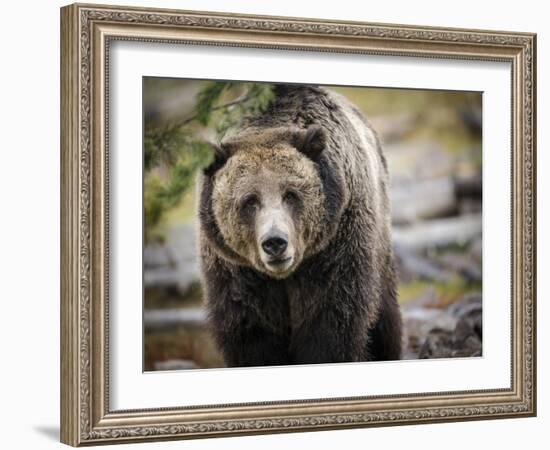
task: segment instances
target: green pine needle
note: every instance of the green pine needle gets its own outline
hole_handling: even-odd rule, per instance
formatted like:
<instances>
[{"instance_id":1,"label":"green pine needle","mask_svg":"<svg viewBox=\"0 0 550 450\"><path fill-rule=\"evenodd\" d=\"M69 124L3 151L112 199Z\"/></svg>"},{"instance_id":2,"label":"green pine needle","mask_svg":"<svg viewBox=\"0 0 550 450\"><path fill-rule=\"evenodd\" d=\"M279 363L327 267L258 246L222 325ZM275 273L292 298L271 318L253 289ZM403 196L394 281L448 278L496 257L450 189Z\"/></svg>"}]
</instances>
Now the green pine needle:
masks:
<instances>
[{"instance_id":1,"label":"green pine needle","mask_svg":"<svg viewBox=\"0 0 550 450\"><path fill-rule=\"evenodd\" d=\"M211 146L197 138L197 130L194 124L213 129L220 139L231 128L238 125L244 118L262 113L273 100L273 85L261 83L228 82L210 82L198 93L192 116L182 122L158 127L146 126L144 136L144 164L145 178L144 182L145 238L149 240L166 212L175 207L190 188L197 172L210 164L213 157Z\"/></svg>"}]
</instances>

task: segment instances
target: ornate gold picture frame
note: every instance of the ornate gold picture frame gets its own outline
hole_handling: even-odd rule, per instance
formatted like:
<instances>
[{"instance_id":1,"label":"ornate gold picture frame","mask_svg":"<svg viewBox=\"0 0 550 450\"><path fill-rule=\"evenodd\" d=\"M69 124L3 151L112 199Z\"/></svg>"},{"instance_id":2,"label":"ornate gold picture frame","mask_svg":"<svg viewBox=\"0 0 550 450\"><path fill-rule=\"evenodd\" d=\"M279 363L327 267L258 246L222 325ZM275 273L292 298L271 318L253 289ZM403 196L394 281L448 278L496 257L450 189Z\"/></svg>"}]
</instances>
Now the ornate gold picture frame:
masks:
<instances>
[{"instance_id":1,"label":"ornate gold picture frame","mask_svg":"<svg viewBox=\"0 0 550 450\"><path fill-rule=\"evenodd\" d=\"M528 33L440 28L258 16L75 4L61 8L61 441L73 446L156 440L322 430L343 428L534 416L536 412L536 148L536 35ZM263 49L273 49L457 60L508 62L511 66L511 184L507 187L511 192L511 384L509 388L372 396L325 399L244 402L217 405L128 410L112 410L109 399L109 238L109 109L109 48L114 41L130 41L193 45L198 44Z\"/></svg>"}]
</instances>

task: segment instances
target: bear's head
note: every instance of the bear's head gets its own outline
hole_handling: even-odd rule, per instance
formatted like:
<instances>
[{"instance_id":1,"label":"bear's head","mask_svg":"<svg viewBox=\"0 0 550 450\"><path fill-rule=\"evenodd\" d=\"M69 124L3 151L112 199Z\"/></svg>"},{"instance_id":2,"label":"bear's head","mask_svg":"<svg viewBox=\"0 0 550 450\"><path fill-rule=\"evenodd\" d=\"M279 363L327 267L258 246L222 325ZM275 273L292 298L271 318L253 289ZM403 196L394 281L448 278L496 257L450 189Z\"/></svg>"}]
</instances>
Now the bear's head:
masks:
<instances>
[{"instance_id":1,"label":"bear's head","mask_svg":"<svg viewBox=\"0 0 550 450\"><path fill-rule=\"evenodd\" d=\"M251 267L274 278L283 279L293 273L304 259L319 250L327 215L324 184L318 164L327 143L325 132L319 126L312 126L307 129L288 128L254 129L238 135L215 147L215 159L211 166L205 170L205 176L209 178L210 211L225 249L222 255L239 264Z\"/></svg>"}]
</instances>

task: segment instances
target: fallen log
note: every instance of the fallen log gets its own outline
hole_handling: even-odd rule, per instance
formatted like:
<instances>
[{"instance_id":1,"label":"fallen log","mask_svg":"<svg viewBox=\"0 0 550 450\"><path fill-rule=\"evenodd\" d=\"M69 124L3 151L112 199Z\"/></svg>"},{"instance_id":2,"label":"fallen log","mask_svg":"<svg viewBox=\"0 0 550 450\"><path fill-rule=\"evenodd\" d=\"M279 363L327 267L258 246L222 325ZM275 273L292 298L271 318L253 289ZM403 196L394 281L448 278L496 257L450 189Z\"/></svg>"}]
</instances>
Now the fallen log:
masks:
<instances>
[{"instance_id":1,"label":"fallen log","mask_svg":"<svg viewBox=\"0 0 550 450\"><path fill-rule=\"evenodd\" d=\"M207 316L206 311L202 308L174 308L170 309L165 309L145 310L143 317L145 329L154 330L167 329L181 327L201 327L205 326Z\"/></svg>"},{"instance_id":2,"label":"fallen log","mask_svg":"<svg viewBox=\"0 0 550 450\"><path fill-rule=\"evenodd\" d=\"M402 246L412 250L421 251L431 248L453 245L464 245L482 234L482 215L479 213L441 219L437 219L418 223L408 226L394 226L392 230L392 240L395 246Z\"/></svg>"},{"instance_id":3,"label":"fallen log","mask_svg":"<svg viewBox=\"0 0 550 450\"><path fill-rule=\"evenodd\" d=\"M452 177L409 182L405 182L393 188L390 193L390 201L392 212L392 222L395 224L406 224L413 223L419 220L436 218L450 215L456 213L457 209L457 200L455 194L454 185Z\"/></svg>"},{"instance_id":4,"label":"fallen log","mask_svg":"<svg viewBox=\"0 0 550 450\"><path fill-rule=\"evenodd\" d=\"M446 217L458 214L460 202L466 199L481 201L482 191L481 175L476 175L472 177L443 177L431 179L395 182L390 192L390 198L393 224L408 224L422 220Z\"/></svg>"}]
</instances>

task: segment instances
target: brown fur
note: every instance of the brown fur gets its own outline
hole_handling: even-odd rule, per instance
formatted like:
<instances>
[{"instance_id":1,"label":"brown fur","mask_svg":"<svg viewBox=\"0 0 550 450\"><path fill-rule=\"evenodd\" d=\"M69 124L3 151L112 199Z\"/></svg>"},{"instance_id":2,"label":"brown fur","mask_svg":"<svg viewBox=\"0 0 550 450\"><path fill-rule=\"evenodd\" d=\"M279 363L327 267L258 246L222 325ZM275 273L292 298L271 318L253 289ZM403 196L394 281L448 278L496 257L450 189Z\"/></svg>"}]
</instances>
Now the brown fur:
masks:
<instances>
[{"instance_id":1,"label":"brown fur","mask_svg":"<svg viewBox=\"0 0 550 450\"><path fill-rule=\"evenodd\" d=\"M250 119L223 141L217 152L216 162L201 179L200 219L202 264L212 330L228 364L232 366L397 359L400 355L401 321L395 297L395 279L391 250L386 164L375 134L356 108L340 97L323 89L280 85L272 109L262 116ZM285 238L284 266L267 255L264 245L273 230Z\"/></svg>"},{"instance_id":2,"label":"brown fur","mask_svg":"<svg viewBox=\"0 0 550 450\"><path fill-rule=\"evenodd\" d=\"M298 256L295 260L293 268L299 265L303 256L307 257L315 248L315 243L319 238L324 198L321 181L312 161L287 144L278 143L271 146L256 142L243 144L233 156L228 160L227 164L216 173L212 198L214 215L224 240L231 249L242 258L242 265L250 266L261 272L267 272L259 257L254 229L248 221L243 221L239 210L241 199L252 192L257 193L259 197L264 199L270 195L282 197L284 192L290 189L301 194L301 206L299 214L294 214L293 235Z\"/></svg>"}]
</instances>

